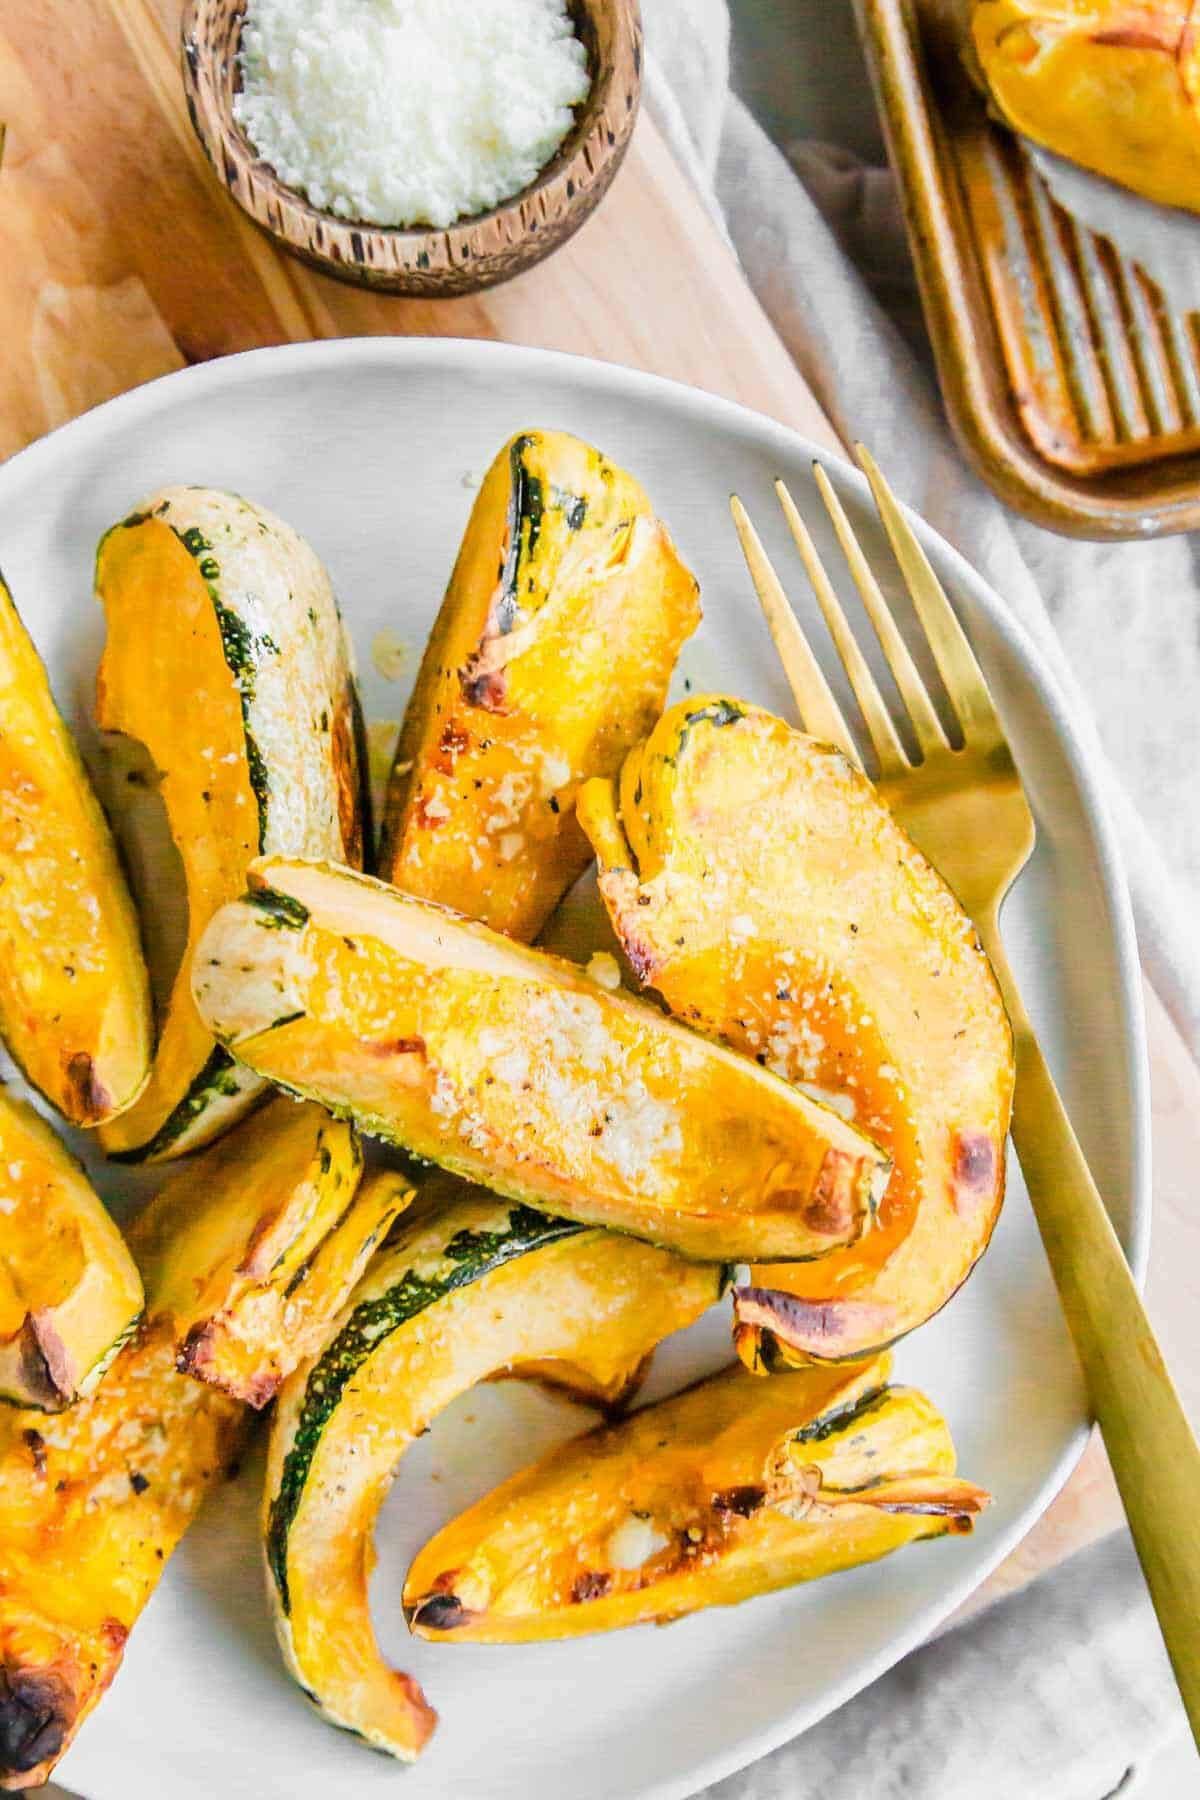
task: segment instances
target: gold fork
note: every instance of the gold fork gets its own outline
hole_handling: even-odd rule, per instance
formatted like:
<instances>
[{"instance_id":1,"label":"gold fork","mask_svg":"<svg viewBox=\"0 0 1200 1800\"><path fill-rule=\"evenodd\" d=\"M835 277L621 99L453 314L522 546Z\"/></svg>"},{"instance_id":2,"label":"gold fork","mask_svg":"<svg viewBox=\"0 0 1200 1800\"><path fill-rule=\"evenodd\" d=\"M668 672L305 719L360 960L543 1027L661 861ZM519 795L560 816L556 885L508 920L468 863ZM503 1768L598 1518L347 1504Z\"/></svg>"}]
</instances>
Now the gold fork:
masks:
<instances>
[{"instance_id":1,"label":"gold fork","mask_svg":"<svg viewBox=\"0 0 1200 1800\"><path fill-rule=\"evenodd\" d=\"M1011 1134L1194 1736L1200 1745L1200 1450L1165 1365L1120 1245L1024 1009L999 933L999 907L1035 845L1035 823L982 671L929 561L872 458L859 446L857 454L964 739L961 749L953 747L825 469L815 466L817 486L905 707L920 754L910 759L801 516L782 481L775 489L860 709L877 765L877 788L904 828L946 880L972 918L999 980L1014 1032L1017 1071ZM744 507L733 497L734 524L806 731L835 745L861 769L863 759Z\"/></svg>"}]
</instances>

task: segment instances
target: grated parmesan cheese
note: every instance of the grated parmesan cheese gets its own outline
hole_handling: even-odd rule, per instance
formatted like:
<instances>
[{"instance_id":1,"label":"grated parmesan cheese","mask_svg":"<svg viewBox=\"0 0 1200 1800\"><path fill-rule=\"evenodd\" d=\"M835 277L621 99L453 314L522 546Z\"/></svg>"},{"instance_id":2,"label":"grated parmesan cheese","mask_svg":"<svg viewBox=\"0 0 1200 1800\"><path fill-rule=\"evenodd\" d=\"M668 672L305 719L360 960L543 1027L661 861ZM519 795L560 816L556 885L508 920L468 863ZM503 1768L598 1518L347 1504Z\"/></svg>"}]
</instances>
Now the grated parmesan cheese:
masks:
<instances>
[{"instance_id":1,"label":"grated parmesan cheese","mask_svg":"<svg viewBox=\"0 0 1200 1800\"><path fill-rule=\"evenodd\" d=\"M427 224L440 228L493 207L528 186L559 147L590 87L585 55L562 0L472 0L469 6L450 6L443 0L248 0L240 57L242 89L234 101L235 117L258 153L287 185L305 194L313 205L337 216L394 226Z\"/></svg>"}]
</instances>

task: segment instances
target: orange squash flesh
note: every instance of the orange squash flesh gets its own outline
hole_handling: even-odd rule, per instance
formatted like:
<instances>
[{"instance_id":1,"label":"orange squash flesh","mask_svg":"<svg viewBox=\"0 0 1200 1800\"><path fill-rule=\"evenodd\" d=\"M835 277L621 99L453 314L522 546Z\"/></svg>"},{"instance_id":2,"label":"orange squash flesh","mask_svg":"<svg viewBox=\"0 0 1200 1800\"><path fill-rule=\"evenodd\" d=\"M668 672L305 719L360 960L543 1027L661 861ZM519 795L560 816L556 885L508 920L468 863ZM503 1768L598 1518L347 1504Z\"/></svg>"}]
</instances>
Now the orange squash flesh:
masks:
<instances>
[{"instance_id":1,"label":"orange squash flesh","mask_svg":"<svg viewBox=\"0 0 1200 1800\"><path fill-rule=\"evenodd\" d=\"M551 1213L630 1231L687 1255L727 1262L762 1254L820 1256L864 1230L889 1165L873 1143L837 1116L745 1060L682 1028L642 1002L606 992L573 965L345 870L295 860L261 859L251 870L252 891L214 918L198 951L195 993L206 1022L240 1060L293 1093L312 1098L425 1159Z\"/></svg>"},{"instance_id":2,"label":"orange squash flesh","mask_svg":"<svg viewBox=\"0 0 1200 1800\"><path fill-rule=\"evenodd\" d=\"M459 555L405 717L389 788L380 870L393 884L420 897L447 903L499 930L530 941L591 858L573 813L580 780L612 772L661 709L678 649L699 620L697 589L640 485L588 446L564 433L531 431L515 436L496 457L475 501Z\"/></svg>"},{"instance_id":3,"label":"orange squash flesh","mask_svg":"<svg viewBox=\"0 0 1200 1800\"><path fill-rule=\"evenodd\" d=\"M166 1561L196 1512L205 1493L229 1467L240 1443L244 1407L176 1371L173 1339L167 1323L145 1324L118 1356L95 1392L58 1416L0 1408L0 1789L22 1789L43 1783L117 1673L127 1635L160 1579Z\"/></svg>"},{"instance_id":4,"label":"orange squash flesh","mask_svg":"<svg viewBox=\"0 0 1200 1800\"><path fill-rule=\"evenodd\" d=\"M404 1606L415 1634L440 1641L534 1642L669 1620L702 1607L731 1604L875 1559L918 1539L969 1529L987 1494L954 1476L954 1451L946 1423L916 1390L888 1387L886 1361L847 1370L810 1369L762 1383L738 1365L617 1423L582 1435L507 1481L438 1533L416 1557L405 1585Z\"/></svg>"},{"instance_id":5,"label":"orange squash flesh","mask_svg":"<svg viewBox=\"0 0 1200 1800\"><path fill-rule=\"evenodd\" d=\"M362 1163L350 1129L311 1109L279 1100L182 1171L161 1203L154 1201L132 1225L128 1240L146 1284L147 1317L120 1350L96 1388L58 1415L0 1406L0 1789L36 1786L46 1779L119 1668L126 1639L206 1493L232 1465L251 1415L248 1407L216 1383L261 1401L324 1333L376 1237L411 1197L411 1188L392 1171L375 1170L355 1189ZM200 1349L203 1381L190 1375Z\"/></svg>"},{"instance_id":6,"label":"orange squash flesh","mask_svg":"<svg viewBox=\"0 0 1200 1800\"><path fill-rule=\"evenodd\" d=\"M833 1360L868 1355L923 1322L955 1292L988 1242L1001 1202L1013 1076L1011 1035L996 983L972 928L949 891L896 824L868 782L838 754L755 708L719 697L698 697L673 708L625 763L619 784L592 782L581 795L580 816L600 859L600 887L615 929L638 978L658 991L674 1013L845 1109L893 1160L893 1170L872 1231L818 1261L787 1266L761 1259L735 1297L739 1348L748 1363L786 1366L791 1357Z\"/></svg>"},{"instance_id":7,"label":"orange squash flesh","mask_svg":"<svg viewBox=\"0 0 1200 1800\"><path fill-rule=\"evenodd\" d=\"M107 823L73 740L55 705L43 667L0 578L0 1035L30 1081L73 1125L93 1126L130 1106L147 1080L152 1038L150 991L135 914Z\"/></svg>"},{"instance_id":8,"label":"orange squash flesh","mask_svg":"<svg viewBox=\"0 0 1200 1800\"><path fill-rule=\"evenodd\" d=\"M151 1161L183 1154L212 1140L251 1108L264 1086L217 1048L196 1013L190 990L195 944L213 910L241 891L246 864L264 848L361 861L363 839L355 689L347 644L329 578L310 546L280 520L234 496L204 489L172 488L150 497L142 510L108 532L97 550L96 587L105 609L107 634L96 690L99 726L142 743L158 773L167 820L182 860L187 902L187 942L163 1016L151 1076L135 1107L104 1129L101 1142L109 1156Z\"/></svg>"},{"instance_id":9,"label":"orange squash flesh","mask_svg":"<svg viewBox=\"0 0 1200 1800\"><path fill-rule=\"evenodd\" d=\"M171 1320L180 1369L259 1409L268 1403L283 1379L316 1346L394 1218L411 1200L413 1189L400 1175L380 1169L362 1177L362 1153L353 1128L311 1103L299 1106L280 1097L240 1124L204 1154L183 1164L137 1219L139 1257L156 1300L156 1314Z\"/></svg>"},{"instance_id":10,"label":"orange squash flesh","mask_svg":"<svg viewBox=\"0 0 1200 1800\"><path fill-rule=\"evenodd\" d=\"M34 1108L12 1098L0 1087L0 1401L55 1412L71 1404L95 1385L137 1322L143 1306L142 1280L124 1239L77 1162Z\"/></svg>"},{"instance_id":11,"label":"orange squash flesh","mask_svg":"<svg viewBox=\"0 0 1200 1800\"><path fill-rule=\"evenodd\" d=\"M408 1448L446 1406L477 1383L563 1359L601 1391L618 1386L662 1337L693 1322L722 1292L722 1270L687 1262L632 1239L546 1217L479 1191L437 1183L440 1202L409 1217L365 1274L320 1352L284 1383L272 1428L264 1512L269 1588L280 1644L291 1673L327 1719L406 1761L421 1753L437 1719L416 1681L384 1662L371 1625L367 1589L373 1523L396 1467Z\"/></svg>"},{"instance_id":12,"label":"orange squash flesh","mask_svg":"<svg viewBox=\"0 0 1200 1800\"><path fill-rule=\"evenodd\" d=\"M1160 204L1200 211L1200 48L1195 0L976 0L971 19L971 48L989 97L1007 123L1033 141Z\"/></svg>"}]
</instances>

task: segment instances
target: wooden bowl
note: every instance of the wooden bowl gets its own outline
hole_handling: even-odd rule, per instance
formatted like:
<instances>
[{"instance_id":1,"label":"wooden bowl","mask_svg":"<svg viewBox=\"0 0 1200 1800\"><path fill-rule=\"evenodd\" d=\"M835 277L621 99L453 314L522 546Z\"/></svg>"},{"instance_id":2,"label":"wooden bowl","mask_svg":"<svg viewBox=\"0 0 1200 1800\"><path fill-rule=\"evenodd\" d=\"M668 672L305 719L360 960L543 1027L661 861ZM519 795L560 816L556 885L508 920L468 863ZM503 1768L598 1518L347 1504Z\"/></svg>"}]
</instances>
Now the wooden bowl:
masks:
<instances>
[{"instance_id":1,"label":"wooden bowl","mask_svg":"<svg viewBox=\"0 0 1200 1800\"><path fill-rule=\"evenodd\" d=\"M572 131L533 183L499 207L444 228L392 228L343 219L313 207L300 193L282 184L271 167L259 157L233 117L233 98L240 85L238 57L245 0L184 0L181 29L183 74L188 109L200 141L218 177L245 212L282 247L328 275L380 290L430 297L461 295L510 278L533 266L570 237L587 218L609 187L628 145L641 93L642 34L637 0L566 0L575 28L587 51L591 86Z\"/></svg>"}]
</instances>

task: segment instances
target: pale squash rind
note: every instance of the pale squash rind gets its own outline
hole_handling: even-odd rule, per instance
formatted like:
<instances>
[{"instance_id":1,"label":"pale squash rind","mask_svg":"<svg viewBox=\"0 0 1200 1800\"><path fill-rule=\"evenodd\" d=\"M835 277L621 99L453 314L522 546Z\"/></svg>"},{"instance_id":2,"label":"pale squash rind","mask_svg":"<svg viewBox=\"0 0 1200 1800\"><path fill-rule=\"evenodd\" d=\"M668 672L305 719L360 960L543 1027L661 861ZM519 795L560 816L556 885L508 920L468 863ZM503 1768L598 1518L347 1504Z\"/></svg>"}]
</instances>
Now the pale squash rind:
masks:
<instances>
[{"instance_id":1,"label":"pale squash rind","mask_svg":"<svg viewBox=\"0 0 1200 1800\"><path fill-rule=\"evenodd\" d=\"M252 1107L265 1085L213 1043L196 1017L190 994L190 964L196 940L213 909L240 891L245 864L262 850L322 855L358 864L368 831L361 719L351 651L327 572L309 545L281 520L235 496L201 488L164 488L100 541L95 579L109 625L98 681L97 723L142 742L158 769L169 824L183 860L188 893L188 944L170 996L149 1081L138 1103L101 1134L107 1154L128 1161L179 1156L210 1141Z\"/></svg>"}]
</instances>

